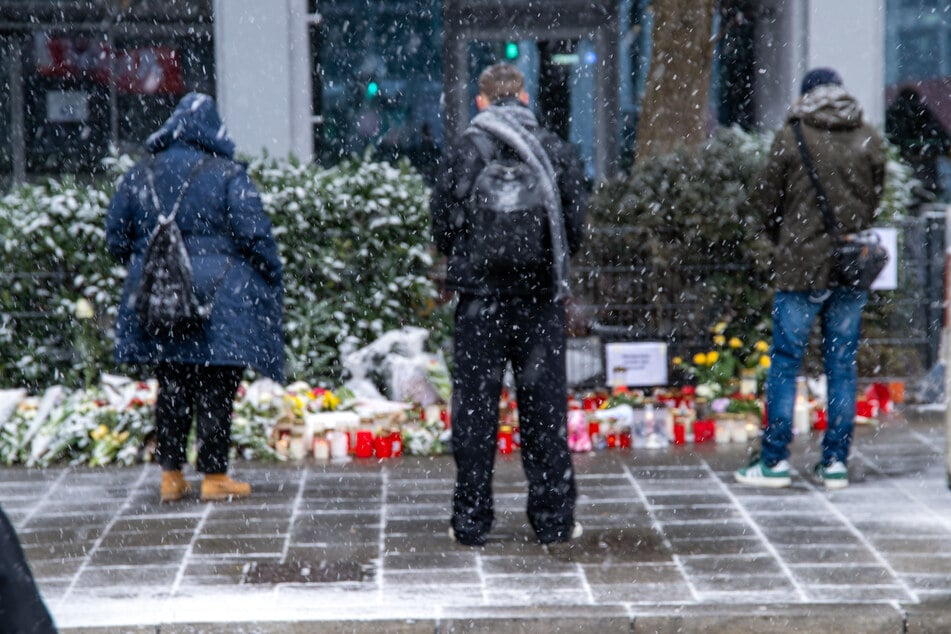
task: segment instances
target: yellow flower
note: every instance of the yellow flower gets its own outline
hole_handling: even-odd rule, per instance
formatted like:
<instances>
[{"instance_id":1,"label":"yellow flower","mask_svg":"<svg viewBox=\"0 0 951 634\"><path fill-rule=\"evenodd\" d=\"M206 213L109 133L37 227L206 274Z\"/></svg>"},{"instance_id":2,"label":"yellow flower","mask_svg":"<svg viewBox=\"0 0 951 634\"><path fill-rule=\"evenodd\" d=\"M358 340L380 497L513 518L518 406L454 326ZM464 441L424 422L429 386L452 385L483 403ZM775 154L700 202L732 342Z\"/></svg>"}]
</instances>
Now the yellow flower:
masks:
<instances>
[{"instance_id":1,"label":"yellow flower","mask_svg":"<svg viewBox=\"0 0 951 634\"><path fill-rule=\"evenodd\" d=\"M325 408L331 410L335 410L339 406L340 402L340 398L333 393L334 392L327 390L323 395L323 403Z\"/></svg>"},{"instance_id":2,"label":"yellow flower","mask_svg":"<svg viewBox=\"0 0 951 634\"><path fill-rule=\"evenodd\" d=\"M755 350L759 352L766 352L769 348L769 344L763 340L758 340L755 345Z\"/></svg>"},{"instance_id":3,"label":"yellow flower","mask_svg":"<svg viewBox=\"0 0 951 634\"><path fill-rule=\"evenodd\" d=\"M771 363L770 358L770 357L766 355L762 355L759 360L759 365L764 368L769 368Z\"/></svg>"},{"instance_id":4,"label":"yellow flower","mask_svg":"<svg viewBox=\"0 0 951 634\"><path fill-rule=\"evenodd\" d=\"M715 345L719 346L723 346L726 342L726 339L724 335L720 334L713 336L713 341Z\"/></svg>"},{"instance_id":5,"label":"yellow flower","mask_svg":"<svg viewBox=\"0 0 951 634\"><path fill-rule=\"evenodd\" d=\"M673 365L678 366L683 364L683 360L681 357L677 356L672 359L672 361Z\"/></svg>"},{"instance_id":6,"label":"yellow flower","mask_svg":"<svg viewBox=\"0 0 951 634\"><path fill-rule=\"evenodd\" d=\"M121 443L125 443L128 439L130 435L130 431L124 431L120 433L119 433L117 437L117 441L121 444Z\"/></svg>"},{"instance_id":7,"label":"yellow flower","mask_svg":"<svg viewBox=\"0 0 951 634\"><path fill-rule=\"evenodd\" d=\"M705 353L696 353L693 358L694 364L699 366L706 365L707 359Z\"/></svg>"},{"instance_id":8,"label":"yellow flower","mask_svg":"<svg viewBox=\"0 0 951 634\"><path fill-rule=\"evenodd\" d=\"M94 440L98 441L102 439L109 434L109 428L104 424L100 424L97 428L90 433L91 436Z\"/></svg>"},{"instance_id":9,"label":"yellow flower","mask_svg":"<svg viewBox=\"0 0 951 634\"><path fill-rule=\"evenodd\" d=\"M706 358L707 365L711 366L716 363L719 358L719 353L716 351L711 351L707 353Z\"/></svg>"},{"instance_id":10,"label":"yellow flower","mask_svg":"<svg viewBox=\"0 0 951 634\"><path fill-rule=\"evenodd\" d=\"M716 324L712 329L713 333L722 335L725 331L727 327L727 323L722 321Z\"/></svg>"},{"instance_id":11,"label":"yellow flower","mask_svg":"<svg viewBox=\"0 0 951 634\"><path fill-rule=\"evenodd\" d=\"M286 402L290 405L291 409L295 416L301 417L304 413L306 405L304 398L296 394L292 396L289 395L285 396Z\"/></svg>"},{"instance_id":12,"label":"yellow flower","mask_svg":"<svg viewBox=\"0 0 951 634\"><path fill-rule=\"evenodd\" d=\"M731 337L728 344L730 348L737 349L743 346L741 339L735 337Z\"/></svg>"}]
</instances>

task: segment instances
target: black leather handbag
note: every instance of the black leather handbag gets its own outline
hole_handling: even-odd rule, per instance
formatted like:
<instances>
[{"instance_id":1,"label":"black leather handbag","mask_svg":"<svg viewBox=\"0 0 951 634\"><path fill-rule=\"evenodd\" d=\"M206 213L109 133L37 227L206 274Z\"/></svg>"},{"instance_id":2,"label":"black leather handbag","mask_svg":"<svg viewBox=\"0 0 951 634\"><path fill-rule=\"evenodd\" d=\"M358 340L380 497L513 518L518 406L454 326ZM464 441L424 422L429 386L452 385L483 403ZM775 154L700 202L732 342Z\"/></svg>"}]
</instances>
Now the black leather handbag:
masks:
<instances>
[{"instance_id":1,"label":"black leather handbag","mask_svg":"<svg viewBox=\"0 0 951 634\"><path fill-rule=\"evenodd\" d=\"M877 234L872 231L857 233L843 233L839 231L839 225L830 207L826 193L820 181L810 153L803 137L799 120L794 118L791 124L803 162L817 195L817 199L824 218L827 230L833 240L832 261L830 285L834 287L848 287L867 291L888 262L888 254Z\"/></svg>"}]
</instances>

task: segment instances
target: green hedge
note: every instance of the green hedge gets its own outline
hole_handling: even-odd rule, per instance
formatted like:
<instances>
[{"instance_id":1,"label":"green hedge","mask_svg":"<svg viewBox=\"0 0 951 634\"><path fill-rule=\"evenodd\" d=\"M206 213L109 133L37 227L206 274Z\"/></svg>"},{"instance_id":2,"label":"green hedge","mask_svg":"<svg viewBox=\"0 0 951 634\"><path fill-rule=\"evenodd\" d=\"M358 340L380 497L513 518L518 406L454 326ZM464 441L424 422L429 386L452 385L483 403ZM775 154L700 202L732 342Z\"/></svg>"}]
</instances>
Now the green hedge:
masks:
<instances>
[{"instance_id":1,"label":"green hedge","mask_svg":"<svg viewBox=\"0 0 951 634\"><path fill-rule=\"evenodd\" d=\"M289 378L329 383L340 379L340 351L367 344L385 331L405 325L421 326L434 332L437 345L448 331L447 308L437 306L435 285L429 277L433 264L429 244L428 191L422 179L407 163L392 166L364 156L325 169L313 164L262 158L250 163L249 172L259 187L285 264L285 328ZM130 371L113 365L111 329L124 275L105 250L104 219L116 177L133 163L127 156L111 159L111 179L100 185L83 185L70 178L17 186L0 201L0 386L41 387L56 383L79 385L92 382L100 371ZM93 319L79 319L75 309L82 298L93 306Z\"/></svg>"}]
</instances>

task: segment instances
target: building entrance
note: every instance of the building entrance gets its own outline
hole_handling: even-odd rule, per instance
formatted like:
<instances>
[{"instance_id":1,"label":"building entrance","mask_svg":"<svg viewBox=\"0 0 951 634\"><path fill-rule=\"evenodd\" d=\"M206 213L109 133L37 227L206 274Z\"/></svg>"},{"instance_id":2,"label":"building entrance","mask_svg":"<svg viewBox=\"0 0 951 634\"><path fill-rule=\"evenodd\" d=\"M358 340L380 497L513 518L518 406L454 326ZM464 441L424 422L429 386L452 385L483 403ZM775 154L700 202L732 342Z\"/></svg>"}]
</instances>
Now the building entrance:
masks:
<instances>
[{"instance_id":1,"label":"building entrance","mask_svg":"<svg viewBox=\"0 0 951 634\"><path fill-rule=\"evenodd\" d=\"M445 130L450 139L462 133L474 113L478 74L487 66L499 61L509 61L522 70L534 110L543 124L576 146L591 179L613 174L617 169L619 100L617 59L618 25L616 2L592 3L587 0L551 0L543 4L521 0L500 3L489 0L446 0L443 9L443 74Z\"/></svg>"},{"instance_id":2,"label":"building entrance","mask_svg":"<svg viewBox=\"0 0 951 634\"><path fill-rule=\"evenodd\" d=\"M541 124L576 146L590 179L594 177L595 81L595 67L597 63L597 54L593 43L586 38L551 41L513 40L503 41L478 40L469 43L468 66L472 71L466 93L469 117L474 115L478 76L482 69L499 61L507 61L520 69L526 77L526 89L530 98L530 107L537 115Z\"/></svg>"}]
</instances>

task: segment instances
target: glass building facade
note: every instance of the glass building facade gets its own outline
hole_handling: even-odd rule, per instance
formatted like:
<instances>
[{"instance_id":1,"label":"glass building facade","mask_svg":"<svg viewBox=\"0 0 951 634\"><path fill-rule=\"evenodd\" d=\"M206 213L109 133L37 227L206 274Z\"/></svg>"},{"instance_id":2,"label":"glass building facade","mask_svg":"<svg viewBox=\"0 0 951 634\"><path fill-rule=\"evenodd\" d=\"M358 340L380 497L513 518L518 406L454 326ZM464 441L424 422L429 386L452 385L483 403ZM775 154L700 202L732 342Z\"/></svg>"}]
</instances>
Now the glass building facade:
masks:
<instances>
[{"instance_id":1,"label":"glass building facade","mask_svg":"<svg viewBox=\"0 0 951 634\"><path fill-rule=\"evenodd\" d=\"M184 92L195 90L216 94L213 0L171 0L164 2L93 0L0 0L0 187L35 174L93 171L113 145L121 151L137 151L145 137L161 123ZM444 10L452 0L300 0L306 7L312 94L314 159L327 164L371 146L380 158L408 157L426 174L444 144L446 133ZM606 103L597 99L595 68L600 61L593 40L583 35L543 40L543 24L529 37L498 31L471 38L465 51L470 105L479 69L494 61L509 60L525 72L531 97L544 122L576 145L592 176L597 147L596 113ZM885 100L890 100L899 86L913 80L927 94L945 125L951 125L951 6L946 0L885 0ZM711 124L756 126L753 84L756 44L767 28L754 0L721 0L715 30L717 52L711 94ZM616 61L618 72L616 107L617 158L620 168L630 163L650 52L650 0L612 0L611 19L617 21Z\"/></svg>"},{"instance_id":2,"label":"glass building facade","mask_svg":"<svg viewBox=\"0 0 951 634\"><path fill-rule=\"evenodd\" d=\"M138 151L144 139L166 119L183 93L194 90L215 94L210 2L170 2L159 6L136 5L125 10L119 2L5 2L0 4L0 183L32 175L94 172L113 147L121 151Z\"/></svg>"}]
</instances>

